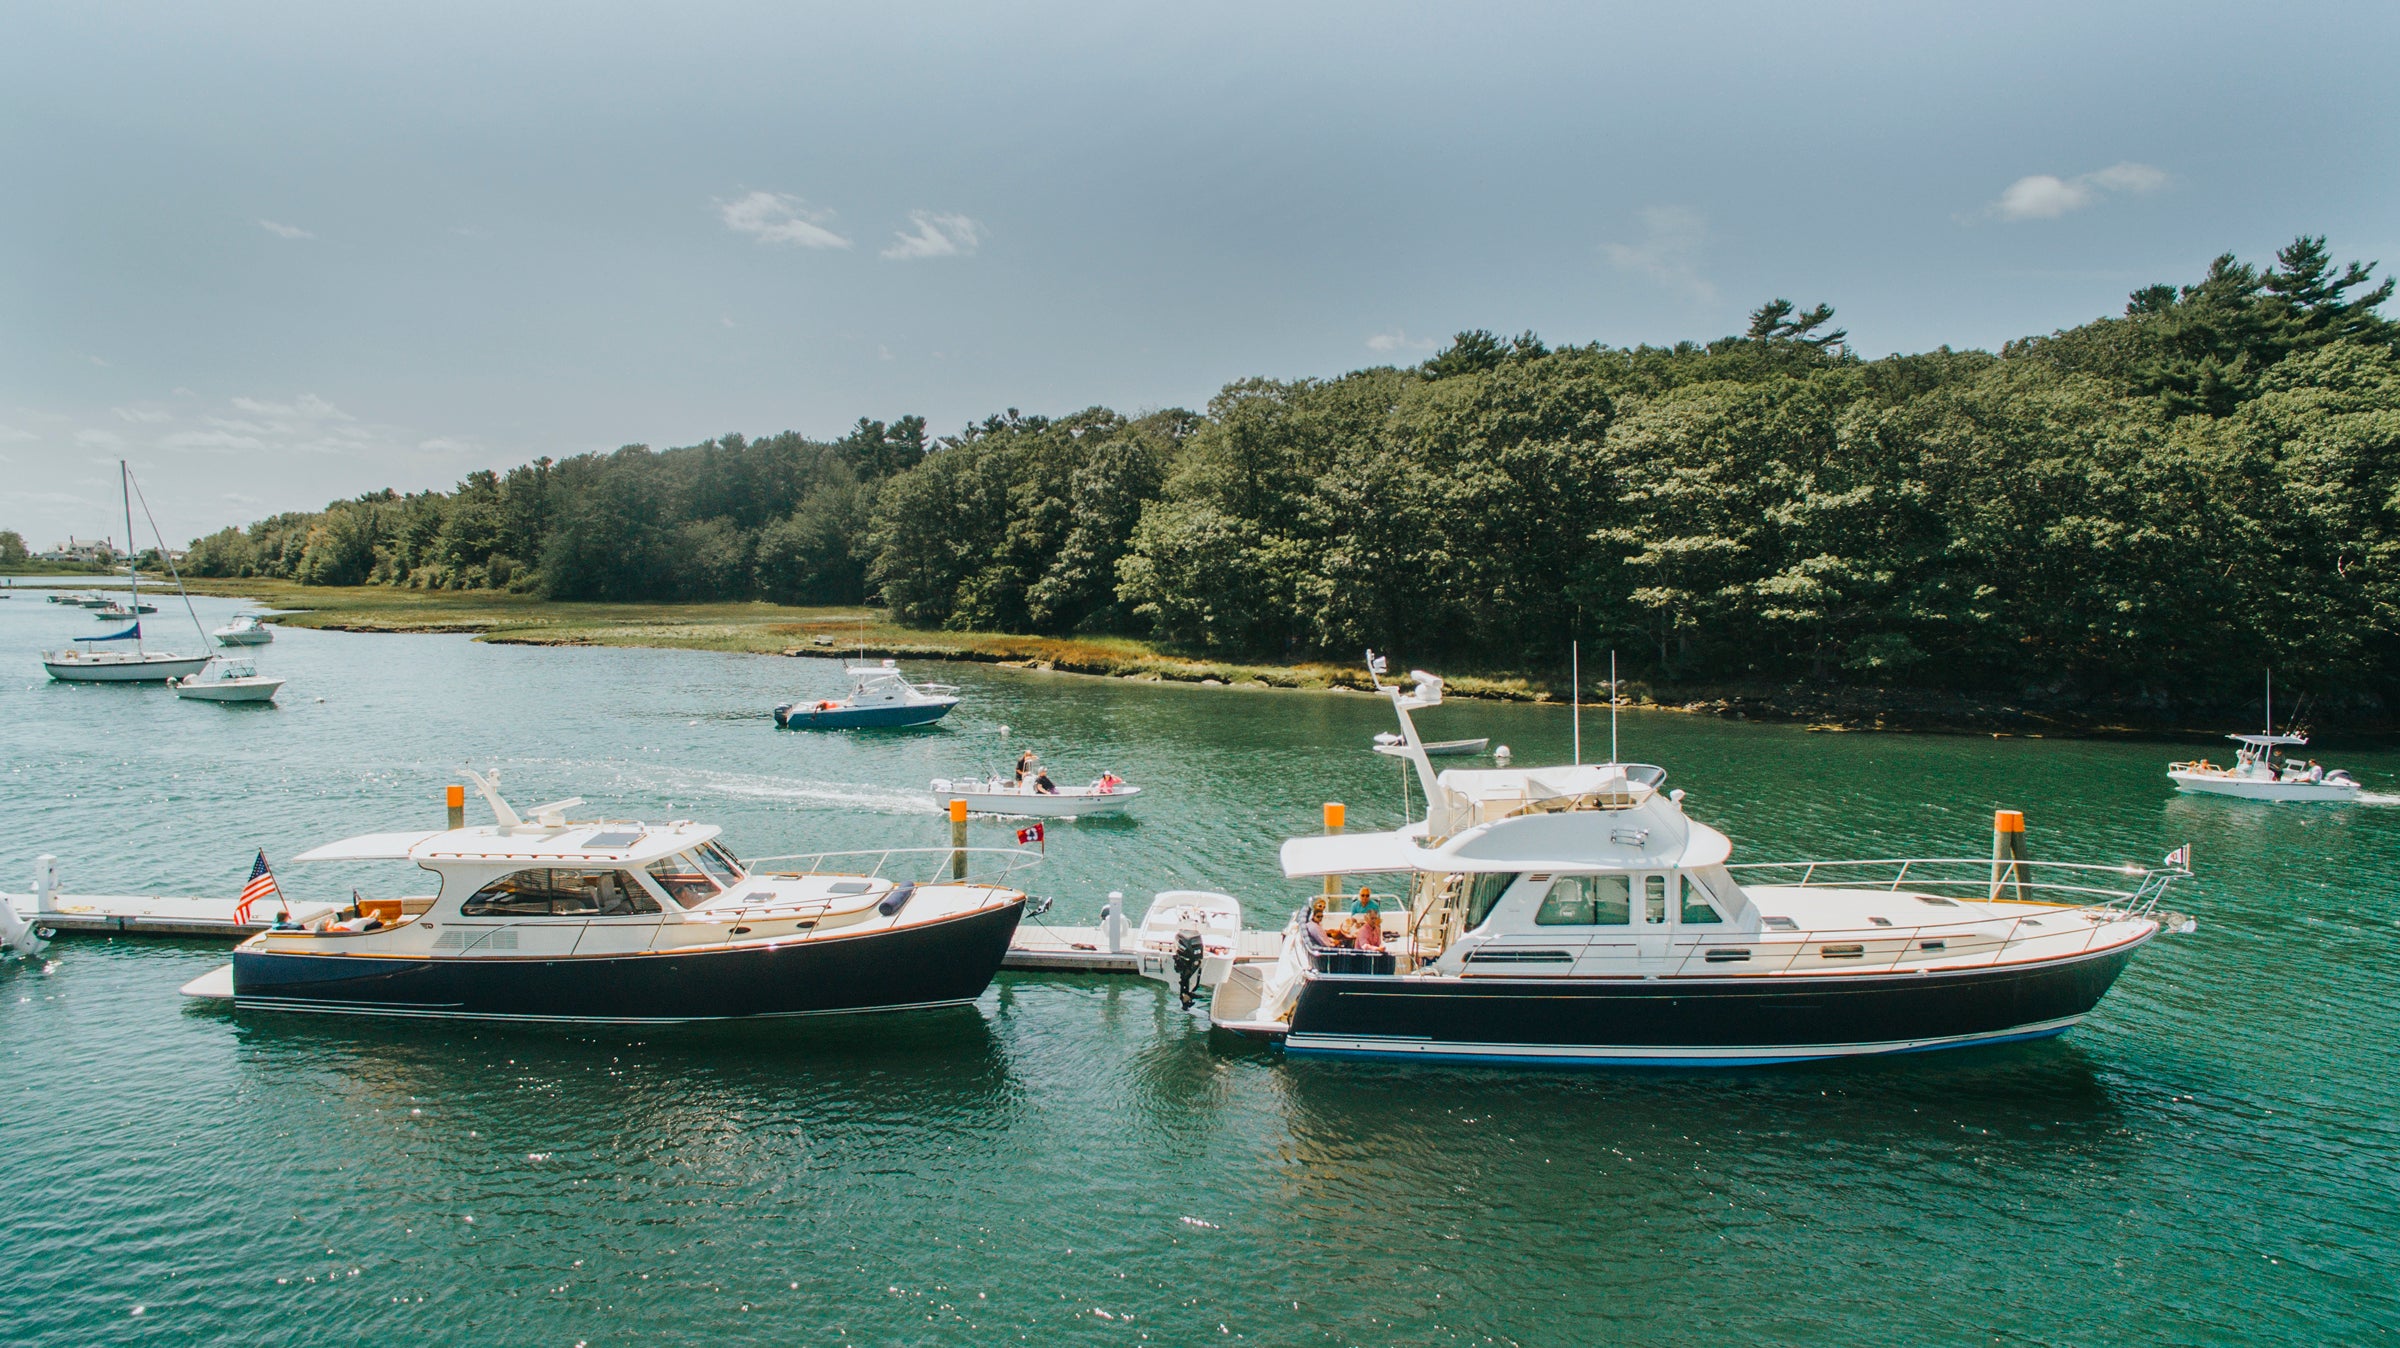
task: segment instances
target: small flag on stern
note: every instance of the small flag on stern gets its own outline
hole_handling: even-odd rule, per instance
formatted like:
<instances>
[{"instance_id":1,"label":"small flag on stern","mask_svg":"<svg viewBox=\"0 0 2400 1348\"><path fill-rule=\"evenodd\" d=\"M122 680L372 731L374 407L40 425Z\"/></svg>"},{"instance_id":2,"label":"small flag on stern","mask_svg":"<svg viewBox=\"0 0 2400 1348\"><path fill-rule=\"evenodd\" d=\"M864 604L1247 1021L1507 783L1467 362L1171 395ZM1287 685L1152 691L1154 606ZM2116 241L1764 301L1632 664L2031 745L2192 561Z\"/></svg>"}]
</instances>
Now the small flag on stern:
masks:
<instances>
[{"instance_id":1,"label":"small flag on stern","mask_svg":"<svg viewBox=\"0 0 2400 1348\"><path fill-rule=\"evenodd\" d=\"M245 923L250 922L252 905L262 898L279 895L279 889L261 849L258 853L252 873L241 894L234 912L235 921Z\"/></svg>"},{"instance_id":2,"label":"small flag on stern","mask_svg":"<svg viewBox=\"0 0 2400 1348\"><path fill-rule=\"evenodd\" d=\"M2190 863L2190 847L2188 843L2165 855L2164 867L2188 870Z\"/></svg>"},{"instance_id":3,"label":"small flag on stern","mask_svg":"<svg viewBox=\"0 0 2400 1348\"><path fill-rule=\"evenodd\" d=\"M1045 838L1045 829L1043 824L1036 823L1017 831L1016 840L1020 845L1043 842Z\"/></svg>"}]
</instances>

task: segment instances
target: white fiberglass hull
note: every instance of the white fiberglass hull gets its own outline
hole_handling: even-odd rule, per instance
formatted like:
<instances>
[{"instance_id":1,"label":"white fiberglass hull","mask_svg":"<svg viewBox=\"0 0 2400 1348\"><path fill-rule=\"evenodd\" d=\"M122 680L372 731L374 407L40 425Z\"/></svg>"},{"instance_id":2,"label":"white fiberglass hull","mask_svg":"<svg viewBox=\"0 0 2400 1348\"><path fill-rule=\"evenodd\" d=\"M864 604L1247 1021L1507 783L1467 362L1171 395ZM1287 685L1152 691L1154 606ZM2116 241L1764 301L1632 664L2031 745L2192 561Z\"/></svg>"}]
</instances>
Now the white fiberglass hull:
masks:
<instances>
[{"instance_id":1,"label":"white fiberglass hull","mask_svg":"<svg viewBox=\"0 0 2400 1348\"><path fill-rule=\"evenodd\" d=\"M228 646L253 646L271 643L273 639L272 630L264 628L243 630L221 629L211 633L220 644Z\"/></svg>"},{"instance_id":2,"label":"white fiberglass hull","mask_svg":"<svg viewBox=\"0 0 2400 1348\"><path fill-rule=\"evenodd\" d=\"M163 683L196 673L208 666L211 656L187 657L160 653L142 656L74 655L71 659L45 655L43 663L52 678L65 682L99 683L104 682Z\"/></svg>"},{"instance_id":3,"label":"white fiberglass hull","mask_svg":"<svg viewBox=\"0 0 2400 1348\"><path fill-rule=\"evenodd\" d=\"M175 684L176 694L182 698L223 703L271 702L285 681L280 678L257 677Z\"/></svg>"},{"instance_id":4,"label":"white fiberglass hull","mask_svg":"<svg viewBox=\"0 0 2400 1348\"><path fill-rule=\"evenodd\" d=\"M1128 810L1141 793L1141 788L1128 786L1101 793L1088 788L1072 788L1053 793L1041 793L952 788L946 785L937 785L934 789L941 800L964 799L970 811L978 813L1053 818L1074 818Z\"/></svg>"},{"instance_id":5,"label":"white fiberglass hull","mask_svg":"<svg viewBox=\"0 0 2400 1348\"><path fill-rule=\"evenodd\" d=\"M2181 792L2219 795L2243 799L2271 801L2355 801L2362 789L2355 783L2313 782L2174 770L2167 773Z\"/></svg>"}]
</instances>

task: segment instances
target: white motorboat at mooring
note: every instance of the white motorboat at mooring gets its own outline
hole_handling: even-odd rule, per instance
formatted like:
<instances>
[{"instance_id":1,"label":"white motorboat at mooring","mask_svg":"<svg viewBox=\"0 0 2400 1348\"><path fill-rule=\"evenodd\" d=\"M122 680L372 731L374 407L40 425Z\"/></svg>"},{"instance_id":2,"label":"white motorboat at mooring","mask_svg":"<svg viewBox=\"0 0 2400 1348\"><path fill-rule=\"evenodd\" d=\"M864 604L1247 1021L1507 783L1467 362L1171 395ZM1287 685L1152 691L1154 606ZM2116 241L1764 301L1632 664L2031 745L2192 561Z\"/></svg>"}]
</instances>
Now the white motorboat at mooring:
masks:
<instances>
[{"instance_id":1,"label":"white motorboat at mooring","mask_svg":"<svg viewBox=\"0 0 2400 1348\"><path fill-rule=\"evenodd\" d=\"M2168 775L2180 792L2269 801L2345 802L2358 800L2362 787L2347 771L2325 769L2312 761L2296 761L2280 751L2288 747L2305 747L2309 741L2305 733L2275 734L2272 715L2272 676L2266 686L2266 728L2261 734L2231 734L2226 737L2242 745L2230 765L2217 765L2206 759L2169 764Z\"/></svg>"},{"instance_id":2,"label":"white motorboat at mooring","mask_svg":"<svg viewBox=\"0 0 2400 1348\"><path fill-rule=\"evenodd\" d=\"M855 729L915 726L937 721L959 702L955 686L934 683L914 684L901 675L894 659L883 659L879 665L856 664L845 666L853 686L849 698L786 703L772 709L776 726L791 729Z\"/></svg>"},{"instance_id":3,"label":"white motorboat at mooring","mask_svg":"<svg viewBox=\"0 0 2400 1348\"><path fill-rule=\"evenodd\" d=\"M1085 786L1042 791L1034 781L1018 782L995 776L980 782L963 779L933 779L930 785L941 800L964 799L970 811L983 814L1070 818L1128 811L1143 791L1109 772Z\"/></svg>"},{"instance_id":4,"label":"white motorboat at mooring","mask_svg":"<svg viewBox=\"0 0 2400 1348\"><path fill-rule=\"evenodd\" d=\"M359 899L334 916L306 924L282 922L235 948L230 987L236 1008L441 1018L649 1023L928 1007L971 1002L998 971L1028 898L999 881L1038 858L1005 849L894 849L741 862L708 824L568 821L575 799L533 807L524 819L500 796L495 774L473 778L497 820L493 825L369 834L323 845L294 859L302 863L404 862L436 878L430 894L401 886L392 897ZM193 996L215 995L221 972L186 985Z\"/></svg>"},{"instance_id":5,"label":"white motorboat at mooring","mask_svg":"<svg viewBox=\"0 0 2400 1348\"><path fill-rule=\"evenodd\" d=\"M1409 713L1440 703L1441 680L1416 671L1414 693L1386 686L1429 807L1425 821L1387 833L1294 838L1281 848L1286 877L1326 877L1327 893L1292 916L1275 964L1240 963L1212 996L1211 1021L1220 1030L1281 1042L1285 1052L1544 1065L1732 1066L1899 1053L2060 1035L2090 1013L2139 949L2164 928L2189 930L2189 920L2158 909L2170 883L2188 874L2181 852L2159 869L2023 861L2013 845L1998 859L1910 859L1734 865L1725 835L1689 817L1657 766L1622 763L1434 772L1419 744ZM1373 895L1381 911L1344 912L1336 877L1399 876L1397 892Z\"/></svg>"},{"instance_id":6,"label":"white motorboat at mooring","mask_svg":"<svg viewBox=\"0 0 2400 1348\"><path fill-rule=\"evenodd\" d=\"M226 703L270 703L286 680L279 677L260 676L251 661L214 658L206 669L171 683L179 698Z\"/></svg>"},{"instance_id":7,"label":"white motorboat at mooring","mask_svg":"<svg viewBox=\"0 0 2400 1348\"><path fill-rule=\"evenodd\" d=\"M222 646L252 646L272 643L274 636L273 629L264 623L262 614L255 613L240 613L228 624L213 630L210 635Z\"/></svg>"}]
</instances>

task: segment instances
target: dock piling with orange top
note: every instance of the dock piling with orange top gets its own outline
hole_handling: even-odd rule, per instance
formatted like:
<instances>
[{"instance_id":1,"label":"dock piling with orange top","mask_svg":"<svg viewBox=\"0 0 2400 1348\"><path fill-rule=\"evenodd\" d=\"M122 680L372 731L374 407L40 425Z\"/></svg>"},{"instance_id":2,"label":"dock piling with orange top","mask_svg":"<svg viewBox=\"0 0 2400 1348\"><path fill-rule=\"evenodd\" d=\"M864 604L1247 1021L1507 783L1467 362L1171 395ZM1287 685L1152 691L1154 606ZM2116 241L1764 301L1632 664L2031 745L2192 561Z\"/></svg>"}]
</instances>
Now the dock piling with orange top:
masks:
<instances>
[{"instance_id":1,"label":"dock piling with orange top","mask_svg":"<svg viewBox=\"0 0 2400 1348\"><path fill-rule=\"evenodd\" d=\"M954 880L963 880L967 872L967 858L966 854L967 834L968 802L963 799L952 799L948 804L948 812L951 826L952 864Z\"/></svg>"},{"instance_id":2,"label":"dock piling with orange top","mask_svg":"<svg viewBox=\"0 0 2400 1348\"><path fill-rule=\"evenodd\" d=\"M460 785L451 785L446 788L447 824L450 829L459 829L465 827L464 787Z\"/></svg>"},{"instance_id":3,"label":"dock piling with orange top","mask_svg":"<svg viewBox=\"0 0 2400 1348\"><path fill-rule=\"evenodd\" d=\"M2027 858L2025 843L2025 819L2022 811L2002 809L1995 811L1993 855L1990 898L1996 900L2004 888L2013 887L2018 901L2024 900L2025 873L2023 863Z\"/></svg>"},{"instance_id":4,"label":"dock piling with orange top","mask_svg":"<svg viewBox=\"0 0 2400 1348\"><path fill-rule=\"evenodd\" d=\"M1344 829L1346 818L1346 806L1340 802L1325 802L1322 807L1322 817L1325 835L1330 836L1340 834ZM1322 893L1330 898L1338 893L1340 877L1329 875L1324 878Z\"/></svg>"}]
</instances>

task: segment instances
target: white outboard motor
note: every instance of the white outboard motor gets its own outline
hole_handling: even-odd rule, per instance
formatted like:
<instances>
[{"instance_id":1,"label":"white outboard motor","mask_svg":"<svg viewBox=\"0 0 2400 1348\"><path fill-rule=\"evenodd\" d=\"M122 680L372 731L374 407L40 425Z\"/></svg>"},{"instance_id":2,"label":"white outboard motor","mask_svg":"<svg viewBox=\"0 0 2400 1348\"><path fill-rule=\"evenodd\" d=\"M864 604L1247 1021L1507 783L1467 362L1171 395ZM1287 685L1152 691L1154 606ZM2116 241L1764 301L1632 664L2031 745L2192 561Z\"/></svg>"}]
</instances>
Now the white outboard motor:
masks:
<instances>
[{"instance_id":1,"label":"white outboard motor","mask_svg":"<svg viewBox=\"0 0 2400 1348\"><path fill-rule=\"evenodd\" d=\"M17 913L12 904L0 899L0 950L10 951L30 959L40 957L47 948L48 940L34 924L35 918ZM58 882L55 856L45 854L37 858L33 896L33 914L37 915L52 907Z\"/></svg>"}]
</instances>

